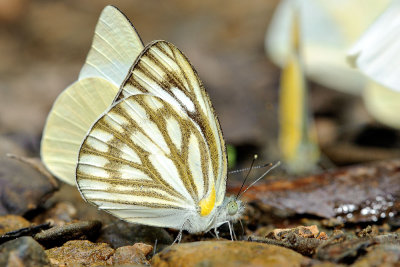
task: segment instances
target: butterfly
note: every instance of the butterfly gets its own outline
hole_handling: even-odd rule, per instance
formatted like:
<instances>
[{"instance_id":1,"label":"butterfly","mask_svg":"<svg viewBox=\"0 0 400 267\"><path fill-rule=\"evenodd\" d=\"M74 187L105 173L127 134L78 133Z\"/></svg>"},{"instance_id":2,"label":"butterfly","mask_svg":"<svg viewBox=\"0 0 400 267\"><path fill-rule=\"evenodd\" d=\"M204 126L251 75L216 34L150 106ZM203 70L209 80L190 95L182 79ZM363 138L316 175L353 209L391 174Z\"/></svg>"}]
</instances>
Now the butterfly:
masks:
<instances>
[{"instance_id":1,"label":"butterfly","mask_svg":"<svg viewBox=\"0 0 400 267\"><path fill-rule=\"evenodd\" d=\"M137 53L142 43L130 22L116 8L109 6L104 9L98 22L92 47L78 81L64 91L55 102L47 121L42 142L42 158L48 168L63 180L72 183L71 177L76 177L76 183L83 198L90 203L128 222L176 229L193 233L206 232L221 225L239 219L245 205L236 197L225 197L227 173L227 158L225 144L220 125L209 97L196 72L184 54L171 43L164 41L153 41ZM130 70L125 67L130 61L134 62ZM114 92L120 82L120 90Z\"/></svg>"}]
</instances>

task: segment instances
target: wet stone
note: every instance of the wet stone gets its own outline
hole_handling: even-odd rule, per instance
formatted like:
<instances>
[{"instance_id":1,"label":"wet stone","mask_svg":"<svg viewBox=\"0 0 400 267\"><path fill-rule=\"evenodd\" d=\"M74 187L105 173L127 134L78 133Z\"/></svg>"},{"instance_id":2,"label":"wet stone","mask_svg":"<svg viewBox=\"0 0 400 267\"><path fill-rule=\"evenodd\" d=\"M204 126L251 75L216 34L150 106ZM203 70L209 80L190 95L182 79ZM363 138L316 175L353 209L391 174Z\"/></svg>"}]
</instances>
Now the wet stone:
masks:
<instances>
[{"instance_id":1,"label":"wet stone","mask_svg":"<svg viewBox=\"0 0 400 267\"><path fill-rule=\"evenodd\" d=\"M0 215L12 214L21 215L25 214L27 211L35 209L49 197L57 188L52 181L51 181L32 167L13 159L4 156L0 158Z\"/></svg>"},{"instance_id":2,"label":"wet stone","mask_svg":"<svg viewBox=\"0 0 400 267\"><path fill-rule=\"evenodd\" d=\"M7 215L5 216L0 216L0 236L8 232L20 229L21 228L29 227L31 223L24 218L20 216L14 215Z\"/></svg>"},{"instance_id":3,"label":"wet stone","mask_svg":"<svg viewBox=\"0 0 400 267\"><path fill-rule=\"evenodd\" d=\"M0 246L0 266L23 266L27 267L34 266L49 266L50 263L46 255L44 250L40 244L36 242L33 238L29 237L20 237L20 238L6 242Z\"/></svg>"},{"instance_id":4,"label":"wet stone","mask_svg":"<svg viewBox=\"0 0 400 267\"><path fill-rule=\"evenodd\" d=\"M41 232L35 235L33 238L47 248L50 248L55 246L59 246L66 242L70 240L79 239L92 239L96 238L101 228L101 222L97 221L83 221L81 222L73 223L62 226L58 226Z\"/></svg>"},{"instance_id":5,"label":"wet stone","mask_svg":"<svg viewBox=\"0 0 400 267\"><path fill-rule=\"evenodd\" d=\"M398 217L398 211L400 208L400 183L398 182L400 178L400 159L395 159L369 164L359 165L347 167L325 172L317 175L307 176L291 181L277 181L256 185L250 189L245 197L249 200L255 202L265 210L279 210L284 211L290 215L301 214L308 214L330 219L335 219L339 222L344 223L374 222L388 220L392 220ZM239 190L234 188L231 190Z\"/></svg>"},{"instance_id":6,"label":"wet stone","mask_svg":"<svg viewBox=\"0 0 400 267\"><path fill-rule=\"evenodd\" d=\"M78 265L90 266L107 265L107 260L113 255L114 251L108 244L102 243L93 243L87 240L73 240L65 243L63 246L50 249L45 251L52 265L71 266L80 266Z\"/></svg>"},{"instance_id":7,"label":"wet stone","mask_svg":"<svg viewBox=\"0 0 400 267\"><path fill-rule=\"evenodd\" d=\"M205 241L203 242L184 243L172 246L155 255L152 259L152 266L161 266L165 267L170 266L256 266L299 266L308 264L311 260L292 250L277 246L265 244L240 241L239 242L225 241Z\"/></svg>"},{"instance_id":8,"label":"wet stone","mask_svg":"<svg viewBox=\"0 0 400 267\"><path fill-rule=\"evenodd\" d=\"M161 228L135 224L129 223L116 219L114 222L103 227L100 236L97 241L102 242L108 243L114 248L131 245L140 242L145 243L150 245L154 245L157 239L157 248L162 248L163 246L170 245L174 242L173 238L169 235L167 231Z\"/></svg>"},{"instance_id":9,"label":"wet stone","mask_svg":"<svg viewBox=\"0 0 400 267\"><path fill-rule=\"evenodd\" d=\"M106 262L111 265L137 264L150 265L149 261L145 258L153 249L153 247L149 245L141 243L137 243L132 246L127 246L121 247L115 250L115 252L111 258Z\"/></svg>"}]
</instances>

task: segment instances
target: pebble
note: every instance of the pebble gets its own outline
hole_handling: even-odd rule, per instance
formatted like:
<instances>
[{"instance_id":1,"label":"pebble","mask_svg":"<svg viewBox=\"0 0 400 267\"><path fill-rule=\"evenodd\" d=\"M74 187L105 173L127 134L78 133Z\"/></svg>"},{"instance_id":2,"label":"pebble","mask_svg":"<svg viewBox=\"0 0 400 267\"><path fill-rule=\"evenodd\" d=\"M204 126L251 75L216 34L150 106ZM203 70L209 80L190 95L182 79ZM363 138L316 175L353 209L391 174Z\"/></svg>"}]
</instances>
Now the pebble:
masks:
<instances>
[{"instance_id":1,"label":"pebble","mask_svg":"<svg viewBox=\"0 0 400 267\"><path fill-rule=\"evenodd\" d=\"M149 253L153 251L153 247L142 243L137 243L133 245L121 247L115 250L105 243L93 243L87 240L73 240L65 243L63 246L46 250L45 252L49 258L52 265L65 266L78 266L82 265L86 266L111 265L150 265L150 264L146 257Z\"/></svg>"},{"instance_id":2,"label":"pebble","mask_svg":"<svg viewBox=\"0 0 400 267\"><path fill-rule=\"evenodd\" d=\"M180 266L184 267L195 266L299 266L308 264L310 260L298 253L289 249L272 245L241 241L237 242L227 241L204 241L202 242L184 243L171 246L156 255L152 258L152 266L160 266L164 267L171 266Z\"/></svg>"},{"instance_id":3,"label":"pebble","mask_svg":"<svg viewBox=\"0 0 400 267\"><path fill-rule=\"evenodd\" d=\"M132 246L127 246L121 247L116 249L115 252L112 257L108 260L107 261L108 264L113 265L134 264L137 264L150 265L149 261L145 258L153 249L153 247L149 245L141 243L137 243Z\"/></svg>"},{"instance_id":4,"label":"pebble","mask_svg":"<svg viewBox=\"0 0 400 267\"><path fill-rule=\"evenodd\" d=\"M107 265L107 260L113 255L114 251L108 244L102 243L93 243L87 240L73 240L65 243L63 246L50 249L45 251L52 265L76 266L83 265L88 266L103 265Z\"/></svg>"},{"instance_id":5,"label":"pebble","mask_svg":"<svg viewBox=\"0 0 400 267\"><path fill-rule=\"evenodd\" d=\"M1 245L0 246L0 266L9 266L26 267L47 266L51 265L42 246L38 243L31 237L21 237L14 240L9 241Z\"/></svg>"},{"instance_id":6,"label":"pebble","mask_svg":"<svg viewBox=\"0 0 400 267\"><path fill-rule=\"evenodd\" d=\"M4 156L0 158L0 207L0 215L14 214L19 215L23 215L29 211L38 208L57 188L52 181L51 181L32 167L16 160Z\"/></svg>"}]
</instances>

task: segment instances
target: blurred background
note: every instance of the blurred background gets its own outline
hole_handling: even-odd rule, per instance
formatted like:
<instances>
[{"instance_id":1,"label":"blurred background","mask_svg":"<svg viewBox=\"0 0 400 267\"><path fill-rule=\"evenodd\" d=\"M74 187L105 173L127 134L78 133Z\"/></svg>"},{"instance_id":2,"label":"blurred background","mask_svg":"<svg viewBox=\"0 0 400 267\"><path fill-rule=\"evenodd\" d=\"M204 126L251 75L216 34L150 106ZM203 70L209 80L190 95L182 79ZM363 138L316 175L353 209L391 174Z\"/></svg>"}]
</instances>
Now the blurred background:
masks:
<instances>
[{"instance_id":1,"label":"blurred background","mask_svg":"<svg viewBox=\"0 0 400 267\"><path fill-rule=\"evenodd\" d=\"M32 156L39 156L40 140L46 117L57 95L77 78L91 44L95 26L101 10L108 4L116 5L132 22L145 44L153 40L163 39L173 43L185 53L198 72L210 96L221 123L226 141L234 148L232 156L238 158L236 168L249 165L254 153L259 153L262 162L275 161L282 158L278 142L280 134L279 104L281 67L285 66L285 51L280 51L290 40L284 37L292 35L288 22L279 22L279 18L294 16L275 12L280 0L254 0L250 1L224 0L185 1L181 0L157 1L124 0L119 1L87 0L54 1L44 0L0 0L0 151ZM307 109L306 116L312 118L305 127L316 133L317 138L312 141L318 148L318 167L306 171L312 171L355 163L399 157L400 137L397 128L376 118L366 108L362 95L365 79L357 70L334 72L342 67L350 69L346 62L346 52L376 18L385 10L390 1L379 1L381 6L364 10L355 4L330 7L328 1L305 1L319 3L305 9L311 12L305 17L316 16L315 20L311 19L311 25L318 25L322 27L315 30L323 35L311 34L300 37L300 54L305 53L299 72L306 76L306 66L310 70L305 97L300 104ZM340 66L329 67L330 58L343 62ZM332 31L331 38L306 39L310 36L325 36ZM297 23L303 27L310 23L300 18ZM318 23L318 19L331 20L330 24ZM320 52L310 58L312 51ZM350 32L349 25L353 25L355 29ZM331 78L325 83L325 76Z\"/></svg>"}]
</instances>

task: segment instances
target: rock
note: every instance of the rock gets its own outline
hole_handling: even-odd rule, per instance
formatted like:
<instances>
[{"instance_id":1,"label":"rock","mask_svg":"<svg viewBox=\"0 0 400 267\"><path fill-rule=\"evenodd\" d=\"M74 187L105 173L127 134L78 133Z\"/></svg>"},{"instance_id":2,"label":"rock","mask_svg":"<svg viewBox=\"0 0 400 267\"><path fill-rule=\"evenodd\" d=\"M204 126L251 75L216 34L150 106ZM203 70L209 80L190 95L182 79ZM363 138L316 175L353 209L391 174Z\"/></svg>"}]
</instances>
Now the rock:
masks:
<instances>
[{"instance_id":1,"label":"rock","mask_svg":"<svg viewBox=\"0 0 400 267\"><path fill-rule=\"evenodd\" d=\"M20 266L26 267L47 266L51 265L45 253L43 248L31 237L20 237L20 238L6 242L0 246L0 266Z\"/></svg>"},{"instance_id":2,"label":"rock","mask_svg":"<svg viewBox=\"0 0 400 267\"><path fill-rule=\"evenodd\" d=\"M255 202L262 210L265 205L265 210L269 211L272 207L279 210L288 210L292 214L309 214L318 216L324 218L335 218L342 222L350 222L354 223L363 222L374 222L390 218L397 217L400 206L400 183L398 182L400 178L400 159L394 159L371 164L360 165L337 169L316 175L304 177L291 181L284 180L255 185L249 190L245 196L246 199ZM231 191L239 190L234 188Z\"/></svg>"},{"instance_id":3,"label":"rock","mask_svg":"<svg viewBox=\"0 0 400 267\"><path fill-rule=\"evenodd\" d=\"M249 241L263 243L267 244L280 246L291 249L301 254L306 256L310 256L314 255L318 247L325 243L324 242L326 235L322 235L324 239L319 239L319 236L315 237L314 236L310 237L304 237L302 233L299 233L297 227L292 229L286 229L288 230L278 229L278 231L268 233L265 238L253 236L249 237Z\"/></svg>"},{"instance_id":4,"label":"rock","mask_svg":"<svg viewBox=\"0 0 400 267\"><path fill-rule=\"evenodd\" d=\"M150 245L154 245L157 239L157 247L159 248L163 246L172 244L173 240L171 236L165 230L161 228L135 224L125 222L118 219L115 219L114 223L109 224L104 227L101 231L100 238L96 241L101 242L109 243L113 248L117 248L123 246L131 245L138 242L145 243Z\"/></svg>"},{"instance_id":5,"label":"rock","mask_svg":"<svg viewBox=\"0 0 400 267\"><path fill-rule=\"evenodd\" d=\"M101 222L97 221L83 221L81 222L73 223L62 226L57 226L41 232L35 235L34 239L43 245L48 248L61 245L67 241L75 239L91 239L96 237L101 228Z\"/></svg>"},{"instance_id":6,"label":"rock","mask_svg":"<svg viewBox=\"0 0 400 267\"><path fill-rule=\"evenodd\" d=\"M20 216L16 215L6 215L4 216L0 216L0 236L8 232L20 229L21 228L29 227L31 223L24 218Z\"/></svg>"},{"instance_id":7,"label":"rock","mask_svg":"<svg viewBox=\"0 0 400 267\"><path fill-rule=\"evenodd\" d=\"M310 260L298 253L286 248L265 244L240 241L239 242L225 241L216 242L212 241L205 241L203 242L197 242L174 245L155 255L152 259L152 266L160 266L164 267L171 266L180 266L184 267L189 266L297 266L309 264Z\"/></svg>"},{"instance_id":8,"label":"rock","mask_svg":"<svg viewBox=\"0 0 400 267\"><path fill-rule=\"evenodd\" d=\"M294 233L298 235L299 237L308 238L327 239L326 237L326 233L322 232L319 231L317 226L315 225L311 225L313 226L299 226L295 228L285 229L275 229L265 237L272 238L277 240L281 240L283 239L289 234L293 232Z\"/></svg>"},{"instance_id":9,"label":"rock","mask_svg":"<svg viewBox=\"0 0 400 267\"><path fill-rule=\"evenodd\" d=\"M45 251L52 265L76 266L83 265L87 266L102 265L107 265L107 260L113 255L114 251L108 244L102 243L93 243L89 241L85 240L74 240L66 242L62 247L60 247L49 249Z\"/></svg>"},{"instance_id":10,"label":"rock","mask_svg":"<svg viewBox=\"0 0 400 267\"><path fill-rule=\"evenodd\" d=\"M117 248L115 252L111 258L106 262L109 264L114 265L139 264L150 265L149 261L145 258L153 249L153 247L149 245L141 243L137 243L132 246L126 246Z\"/></svg>"},{"instance_id":11,"label":"rock","mask_svg":"<svg viewBox=\"0 0 400 267\"><path fill-rule=\"evenodd\" d=\"M46 177L40 174L34 169L32 167L17 161L3 156L4 157L0 157L0 215L13 214L22 215L29 211L37 208L42 203L58 188L55 184Z\"/></svg>"}]
</instances>

